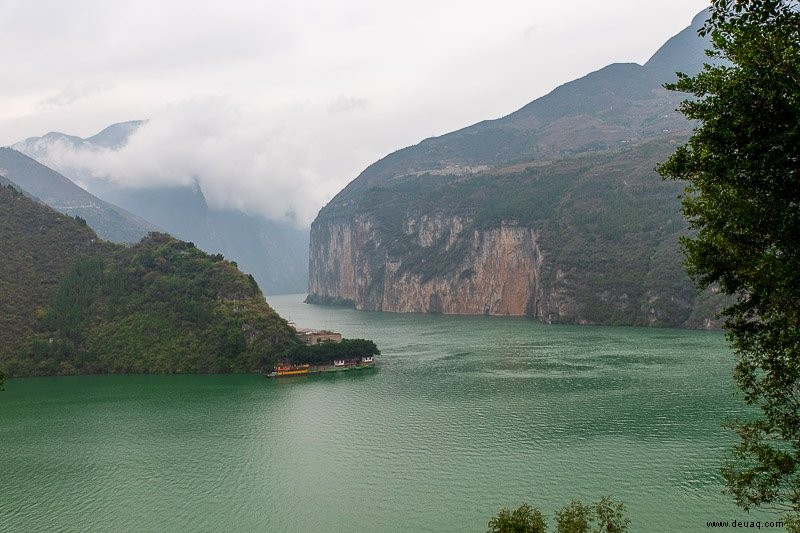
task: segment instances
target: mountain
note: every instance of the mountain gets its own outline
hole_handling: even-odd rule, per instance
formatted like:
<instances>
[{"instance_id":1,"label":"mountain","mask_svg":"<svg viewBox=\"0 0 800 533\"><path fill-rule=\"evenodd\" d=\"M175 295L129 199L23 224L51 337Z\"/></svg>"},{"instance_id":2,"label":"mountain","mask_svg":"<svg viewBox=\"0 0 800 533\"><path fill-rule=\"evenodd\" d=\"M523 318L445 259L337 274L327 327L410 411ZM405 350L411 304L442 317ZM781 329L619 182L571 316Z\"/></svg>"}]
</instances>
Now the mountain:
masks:
<instances>
[{"instance_id":1,"label":"mountain","mask_svg":"<svg viewBox=\"0 0 800 533\"><path fill-rule=\"evenodd\" d=\"M133 243L138 241L150 232L158 230L157 226L140 217L102 200L89 193L62 175L19 152L10 148L0 148L0 175L21 189L62 213L83 218L97 233L102 238L109 241Z\"/></svg>"},{"instance_id":2,"label":"mountain","mask_svg":"<svg viewBox=\"0 0 800 533\"><path fill-rule=\"evenodd\" d=\"M127 142L130 135L147 122L142 120L136 120L112 124L97 134L85 139L79 137L58 132L50 132L41 137L32 137L14 144L13 148L28 155L36 160L45 161L50 159L50 151L54 143L60 143L62 147L68 147L74 149L82 147L88 148L99 147L115 149L122 148Z\"/></svg>"},{"instance_id":3,"label":"mountain","mask_svg":"<svg viewBox=\"0 0 800 533\"><path fill-rule=\"evenodd\" d=\"M254 279L218 255L209 255L190 244L156 232L130 247L102 241L82 220L63 215L5 185L0 189L0 326L0 366L13 376L94 373L248 372L270 367L279 351L298 342L293 329L268 306Z\"/></svg>"},{"instance_id":4,"label":"mountain","mask_svg":"<svg viewBox=\"0 0 800 533\"><path fill-rule=\"evenodd\" d=\"M147 121L137 120L113 124L107 127L99 133L82 141L92 146L98 146L107 148L118 149L123 147L126 143L130 135L136 131L136 130Z\"/></svg>"},{"instance_id":5,"label":"mountain","mask_svg":"<svg viewBox=\"0 0 800 533\"><path fill-rule=\"evenodd\" d=\"M179 238L193 242L202 249L221 254L237 263L242 270L253 275L266 294L283 294L304 292L307 281L308 232L287 223L278 223L262 217L233 210L210 209L200 186L191 187L167 187L155 189L126 189L106 190L105 198L152 221Z\"/></svg>"},{"instance_id":6,"label":"mountain","mask_svg":"<svg viewBox=\"0 0 800 533\"><path fill-rule=\"evenodd\" d=\"M128 139L146 121L131 121L112 125L96 135L85 139L53 131L41 137L32 137L18 143L12 147L47 165L51 166L69 178L83 184L104 200L119 206L149 221L178 238L193 242L201 248L236 261L243 270L252 274L266 294L280 294L304 292L307 282L308 260L308 232L289 223L275 222L264 217L230 209L210 208L198 183L184 187L168 186L137 188L87 175L87 170L65 165L61 159L54 155L66 149L73 150L123 149Z\"/></svg>"},{"instance_id":7,"label":"mountain","mask_svg":"<svg viewBox=\"0 0 800 533\"><path fill-rule=\"evenodd\" d=\"M73 261L103 252L107 244L98 239L92 230L75 219L59 214L5 184L0 187L0 253L3 259L0 263L0 352L10 352L20 341L33 333L35 317L43 310Z\"/></svg>"},{"instance_id":8,"label":"mountain","mask_svg":"<svg viewBox=\"0 0 800 533\"><path fill-rule=\"evenodd\" d=\"M703 12L680 34L666 43L646 64L613 64L561 86L504 118L486 121L396 152L369 166L320 212L311 229L308 302L346 303L365 310L466 314L527 315L548 322L694 326L709 325L716 295L697 295L682 269L678 238L686 232L678 198L682 184L662 182L653 170L689 135L691 127L675 109L683 96L662 89L662 83L675 79L674 71L699 72L708 43L696 35L708 12Z\"/></svg>"}]
</instances>

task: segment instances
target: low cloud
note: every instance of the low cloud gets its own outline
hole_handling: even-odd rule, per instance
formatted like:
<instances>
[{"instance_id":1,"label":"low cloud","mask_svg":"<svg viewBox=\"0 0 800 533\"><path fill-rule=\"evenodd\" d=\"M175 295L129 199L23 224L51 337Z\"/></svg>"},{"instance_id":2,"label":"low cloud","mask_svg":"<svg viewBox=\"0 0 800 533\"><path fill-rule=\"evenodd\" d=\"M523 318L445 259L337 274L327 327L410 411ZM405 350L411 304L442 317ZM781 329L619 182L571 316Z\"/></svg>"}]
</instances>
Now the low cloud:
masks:
<instances>
[{"instance_id":1,"label":"low cloud","mask_svg":"<svg viewBox=\"0 0 800 533\"><path fill-rule=\"evenodd\" d=\"M357 111L366 109L369 105L368 100L364 98L340 95L336 99L331 102L328 107L328 111L332 113L351 113Z\"/></svg>"},{"instance_id":2,"label":"low cloud","mask_svg":"<svg viewBox=\"0 0 800 533\"><path fill-rule=\"evenodd\" d=\"M57 93L51 96L38 101L37 104L40 109L53 108L71 105L75 102L103 91L104 87L98 85L88 84L70 84Z\"/></svg>"},{"instance_id":3,"label":"low cloud","mask_svg":"<svg viewBox=\"0 0 800 533\"><path fill-rule=\"evenodd\" d=\"M171 106L139 127L121 149L111 149L89 144L42 138L34 149L39 159L74 179L90 190L97 190L108 184L130 188L155 188L198 183L212 209L234 209L280 221L290 221L301 227L309 225L321 207L357 173L364 162L341 155L344 147L323 139L332 139L337 128L336 120L320 121L320 109L306 106L279 117L251 114L224 99L213 98L186 102Z\"/></svg>"}]
</instances>

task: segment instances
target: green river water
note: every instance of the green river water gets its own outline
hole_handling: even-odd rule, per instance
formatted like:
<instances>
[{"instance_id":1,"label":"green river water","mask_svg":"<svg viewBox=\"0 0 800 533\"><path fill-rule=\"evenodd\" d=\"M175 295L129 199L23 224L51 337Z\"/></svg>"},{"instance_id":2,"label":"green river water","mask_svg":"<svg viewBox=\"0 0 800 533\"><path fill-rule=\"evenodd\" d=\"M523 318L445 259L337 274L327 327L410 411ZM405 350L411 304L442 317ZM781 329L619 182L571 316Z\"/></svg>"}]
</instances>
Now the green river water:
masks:
<instances>
[{"instance_id":1,"label":"green river water","mask_svg":"<svg viewBox=\"0 0 800 533\"><path fill-rule=\"evenodd\" d=\"M719 468L733 440L722 422L744 411L731 380L732 359L721 333L639 328L547 326L525 319L381 314L301 304L302 294L267 299L284 316L302 326L334 329L349 337L371 337L383 351L375 370L275 380L255 375L201 376L94 376L12 379L0 395L0 531L271 531L280 532L485 531L488 519L502 507L515 507L525 500L550 515L573 498L589 502L607 494L626 504L634 532L708 531L707 521L758 520L764 526L777 515L739 511L722 492Z\"/></svg>"}]
</instances>

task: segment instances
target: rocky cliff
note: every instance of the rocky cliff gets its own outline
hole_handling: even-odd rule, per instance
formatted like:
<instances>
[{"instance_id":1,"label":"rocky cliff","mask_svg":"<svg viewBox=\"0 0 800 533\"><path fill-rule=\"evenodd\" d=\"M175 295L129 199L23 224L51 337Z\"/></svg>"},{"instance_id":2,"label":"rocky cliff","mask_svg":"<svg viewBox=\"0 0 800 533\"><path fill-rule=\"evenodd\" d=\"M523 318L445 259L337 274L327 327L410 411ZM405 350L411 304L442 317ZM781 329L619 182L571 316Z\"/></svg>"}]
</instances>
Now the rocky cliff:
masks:
<instances>
[{"instance_id":1,"label":"rocky cliff","mask_svg":"<svg viewBox=\"0 0 800 533\"><path fill-rule=\"evenodd\" d=\"M697 295L682 268L679 238L687 231L678 200L683 185L662 182L654 170L686 138L692 127L674 110L680 97L661 88L666 71L698 71L697 59L707 43L695 35L704 18L701 13L687 30L664 46L649 65L612 65L561 87L504 118L486 122L398 151L371 165L321 210L311 229L308 302L349 304L364 310L460 314L525 315L547 322L688 326L706 326L715 306L713 294Z\"/></svg>"},{"instance_id":2,"label":"rocky cliff","mask_svg":"<svg viewBox=\"0 0 800 533\"><path fill-rule=\"evenodd\" d=\"M715 312L714 294L697 295L682 268L679 239L687 230L679 209L680 183L663 183L653 169L675 146L664 139L608 154L593 154L556 161L542 167L513 165L471 175L421 175L411 185L400 182L367 191L363 199L335 210L325 209L311 227L309 302L347 304L363 310L459 314L524 315L546 322L708 327Z\"/></svg>"},{"instance_id":3,"label":"rocky cliff","mask_svg":"<svg viewBox=\"0 0 800 533\"><path fill-rule=\"evenodd\" d=\"M460 216L425 215L415 218L406 218L403 232L423 250L431 250L435 244L442 246L446 255L461 247L460 256L446 272L430 275L407 268L402 257L392 257L381 246L381 235L376 231L374 221L362 216L351 222L346 221L325 225L315 237L316 246L312 247L310 290L310 301L350 303L361 309L376 309L393 312L411 312L461 314L521 315L530 314L541 316L541 292L539 282L543 260L536 231L527 227L506 224L487 230L466 229Z\"/></svg>"}]
</instances>

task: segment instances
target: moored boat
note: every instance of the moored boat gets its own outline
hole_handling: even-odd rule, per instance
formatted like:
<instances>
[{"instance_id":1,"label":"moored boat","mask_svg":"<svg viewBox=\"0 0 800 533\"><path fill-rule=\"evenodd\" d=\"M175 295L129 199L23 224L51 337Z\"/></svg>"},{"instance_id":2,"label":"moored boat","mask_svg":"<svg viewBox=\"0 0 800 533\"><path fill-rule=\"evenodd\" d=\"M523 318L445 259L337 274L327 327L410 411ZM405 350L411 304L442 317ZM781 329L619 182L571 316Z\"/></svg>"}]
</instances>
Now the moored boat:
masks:
<instances>
[{"instance_id":1,"label":"moored boat","mask_svg":"<svg viewBox=\"0 0 800 533\"><path fill-rule=\"evenodd\" d=\"M311 365L307 364L297 365L284 364L280 365L276 365L271 373L268 374L269 377L276 377L291 376L304 375L309 373Z\"/></svg>"},{"instance_id":2,"label":"moored boat","mask_svg":"<svg viewBox=\"0 0 800 533\"><path fill-rule=\"evenodd\" d=\"M279 364L275 366L272 372L265 375L268 377L288 377L322 373L335 372L366 369L375 367L374 356L367 356L356 359L343 359L331 361L329 364L320 365L300 364L302 365L284 364Z\"/></svg>"}]
</instances>

